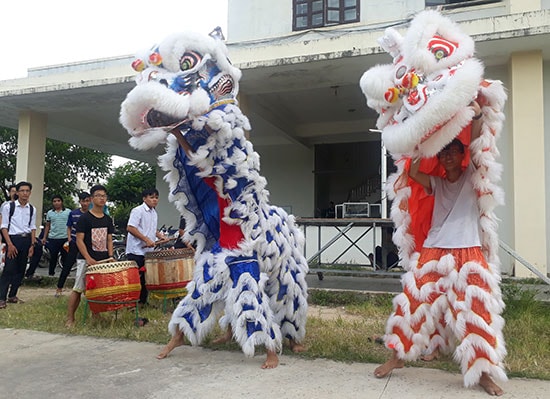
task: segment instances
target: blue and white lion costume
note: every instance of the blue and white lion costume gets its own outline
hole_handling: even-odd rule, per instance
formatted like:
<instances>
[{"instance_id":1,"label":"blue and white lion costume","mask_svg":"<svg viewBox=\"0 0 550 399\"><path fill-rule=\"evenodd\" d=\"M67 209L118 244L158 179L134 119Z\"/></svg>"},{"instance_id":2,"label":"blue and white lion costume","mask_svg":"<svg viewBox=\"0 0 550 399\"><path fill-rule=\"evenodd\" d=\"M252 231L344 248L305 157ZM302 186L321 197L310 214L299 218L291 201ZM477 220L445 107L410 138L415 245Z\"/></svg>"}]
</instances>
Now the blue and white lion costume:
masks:
<instances>
[{"instance_id":1,"label":"blue and white lion costume","mask_svg":"<svg viewBox=\"0 0 550 399\"><path fill-rule=\"evenodd\" d=\"M194 278L187 287L188 293L173 313L169 326L172 336L182 331L193 345L199 345L218 320L222 328L232 327L233 335L247 356L253 356L256 345L264 345L269 350L280 353L285 336L299 343L304 340L307 310L307 286L305 278L309 268L303 254L304 237L285 210L269 205L265 178L260 175L259 157L244 132L250 129L248 120L237 105L238 82L242 73L228 61L226 48L216 31L209 36L191 33L173 35L134 61L132 65L139 73L136 87L130 91L121 106L120 121L132 136L128 142L134 147L143 151L165 142L167 152L159 158L159 165L168 172L165 177L170 187L169 197L186 221L185 239L196 245ZM186 152L175 137L180 133L190 148Z\"/></svg>"}]
</instances>

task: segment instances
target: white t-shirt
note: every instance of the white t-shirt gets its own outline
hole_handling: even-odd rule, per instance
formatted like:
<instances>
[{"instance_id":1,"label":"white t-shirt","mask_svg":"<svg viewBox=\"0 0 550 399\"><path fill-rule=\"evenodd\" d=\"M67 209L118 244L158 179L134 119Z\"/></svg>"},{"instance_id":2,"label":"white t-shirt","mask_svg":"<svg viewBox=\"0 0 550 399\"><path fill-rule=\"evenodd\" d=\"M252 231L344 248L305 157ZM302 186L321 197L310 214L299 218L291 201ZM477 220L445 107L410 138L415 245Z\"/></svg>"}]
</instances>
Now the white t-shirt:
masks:
<instances>
[{"instance_id":1,"label":"white t-shirt","mask_svg":"<svg viewBox=\"0 0 550 399\"><path fill-rule=\"evenodd\" d=\"M132 226L136 228L145 236L154 241L156 240L156 236L158 217L156 210L154 208L150 208L144 203L141 205L133 208L130 214L128 222L128 226ZM144 247L145 243L128 232L126 246L126 253L137 255L142 255L153 250L153 248L148 248Z\"/></svg>"},{"instance_id":2,"label":"white t-shirt","mask_svg":"<svg viewBox=\"0 0 550 399\"><path fill-rule=\"evenodd\" d=\"M435 197L432 218L432 226L425 241L423 246L427 248L468 248L481 246L479 219L479 213L476 193L471 182L474 166L470 163L455 183L439 177L430 176L432 193Z\"/></svg>"},{"instance_id":3,"label":"white t-shirt","mask_svg":"<svg viewBox=\"0 0 550 399\"><path fill-rule=\"evenodd\" d=\"M1 208L2 218L1 228L6 228L6 230L10 224L8 234L13 235L30 233L32 230L36 230L35 220L36 218L36 208L28 203L24 206L21 205L17 199L15 205L14 212L11 219L11 225L9 215L10 207L9 205L5 205ZM32 218L30 211L31 207L33 208Z\"/></svg>"}]
</instances>

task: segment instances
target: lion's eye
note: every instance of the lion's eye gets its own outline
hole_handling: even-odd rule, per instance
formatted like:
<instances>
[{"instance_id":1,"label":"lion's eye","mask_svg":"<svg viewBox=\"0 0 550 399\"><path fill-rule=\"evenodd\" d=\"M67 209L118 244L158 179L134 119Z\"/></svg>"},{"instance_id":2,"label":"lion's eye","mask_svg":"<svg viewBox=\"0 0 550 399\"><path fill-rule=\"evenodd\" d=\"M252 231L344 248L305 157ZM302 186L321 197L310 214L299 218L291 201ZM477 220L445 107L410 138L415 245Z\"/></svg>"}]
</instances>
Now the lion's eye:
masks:
<instances>
[{"instance_id":1,"label":"lion's eye","mask_svg":"<svg viewBox=\"0 0 550 399\"><path fill-rule=\"evenodd\" d=\"M446 39L436 35L428 42L428 47L429 51L433 53L436 60L439 61L452 55L458 47L458 44Z\"/></svg>"},{"instance_id":2,"label":"lion's eye","mask_svg":"<svg viewBox=\"0 0 550 399\"><path fill-rule=\"evenodd\" d=\"M437 60L440 60L447 57L449 55L447 51L443 48L435 49L437 48L433 48L431 49L434 55Z\"/></svg>"},{"instance_id":3,"label":"lion's eye","mask_svg":"<svg viewBox=\"0 0 550 399\"><path fill-rule=\"evenodd\" d=\"M202 58L202 55L196 52L185 52L181 58L180 61L180 68L182 71L186 71L192 69L201 62Z\"/></svg>"},{"instance_id":4,"label":"lion's eye","mask_svg":"<svg viewBox=\"0 0 550 399\"><path fill-rule=\"evenodd\" d=\"M148 80L151 81L156 81L156 79L157 81L158 71L151 71L148 77Z\"/></svg>"}]
</instances>

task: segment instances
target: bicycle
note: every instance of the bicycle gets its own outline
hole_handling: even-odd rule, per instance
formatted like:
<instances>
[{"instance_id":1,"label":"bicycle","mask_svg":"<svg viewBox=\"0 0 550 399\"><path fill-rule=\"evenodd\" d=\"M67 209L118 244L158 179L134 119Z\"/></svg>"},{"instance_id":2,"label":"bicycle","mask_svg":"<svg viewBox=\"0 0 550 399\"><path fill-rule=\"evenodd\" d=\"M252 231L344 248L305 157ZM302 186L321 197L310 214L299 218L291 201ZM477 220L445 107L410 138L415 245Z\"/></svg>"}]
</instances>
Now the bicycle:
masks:
<instances>
[{"instance_id":1,"label":"bicycle","mask_svg":"<svg viewBox=\"0 0 550 399\"><path fill-rule=\"evenodd\" d=\"M48 268L50 263L51 255L49 249L44 244L42 247L42 254L40 259L38 263L38 267L43 268ZM63 264L61 254L60 252L57 259L56 268L63 269ZM71 271L75 271L76 269L76 261L71 267Z\"/></svg>"}]
</instances>

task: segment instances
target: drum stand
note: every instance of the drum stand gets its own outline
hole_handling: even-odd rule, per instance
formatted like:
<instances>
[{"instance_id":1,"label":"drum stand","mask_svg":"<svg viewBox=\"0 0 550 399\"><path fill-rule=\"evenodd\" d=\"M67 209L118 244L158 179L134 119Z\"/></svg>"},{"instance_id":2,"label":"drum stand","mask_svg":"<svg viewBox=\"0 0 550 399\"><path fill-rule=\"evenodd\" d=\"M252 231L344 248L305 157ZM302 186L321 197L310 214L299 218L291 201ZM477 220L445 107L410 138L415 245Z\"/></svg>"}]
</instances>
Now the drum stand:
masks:
<instances>
[{"instance_id":1,"label":"drum stand","mask_svg":"<svg viewBox=\"0 0 550 399\"><path fill-rule=\"evenodd\" d=\"M172 299L184 297L187 293L186 288L179 288L181 289L159 290L149 290L149 298L162 299L163 303L162 308L163 313L166 314L167 312L167 305L168 299Z\"/></svg>"},{"instance_id":2,"label":"drum stand","mask_svg":"<svg viewBox=\"0 0 550 399\"><path fill-rule=\"evenodd\" d=\"M129 305L133 304L135 309L135 325L139 327L139 316L138 305L139 299L127 301L123 301L117 302L109 301L91 300L84 297L84 302L85 308L84 306L83 322L85 325L86 321L89 307L89 303L102 304L112 304ZM118 309L115 309L115 320L117 319L118 313ZM132 307L128 306L126 307Z\"/></svg>"}]
</instances>

